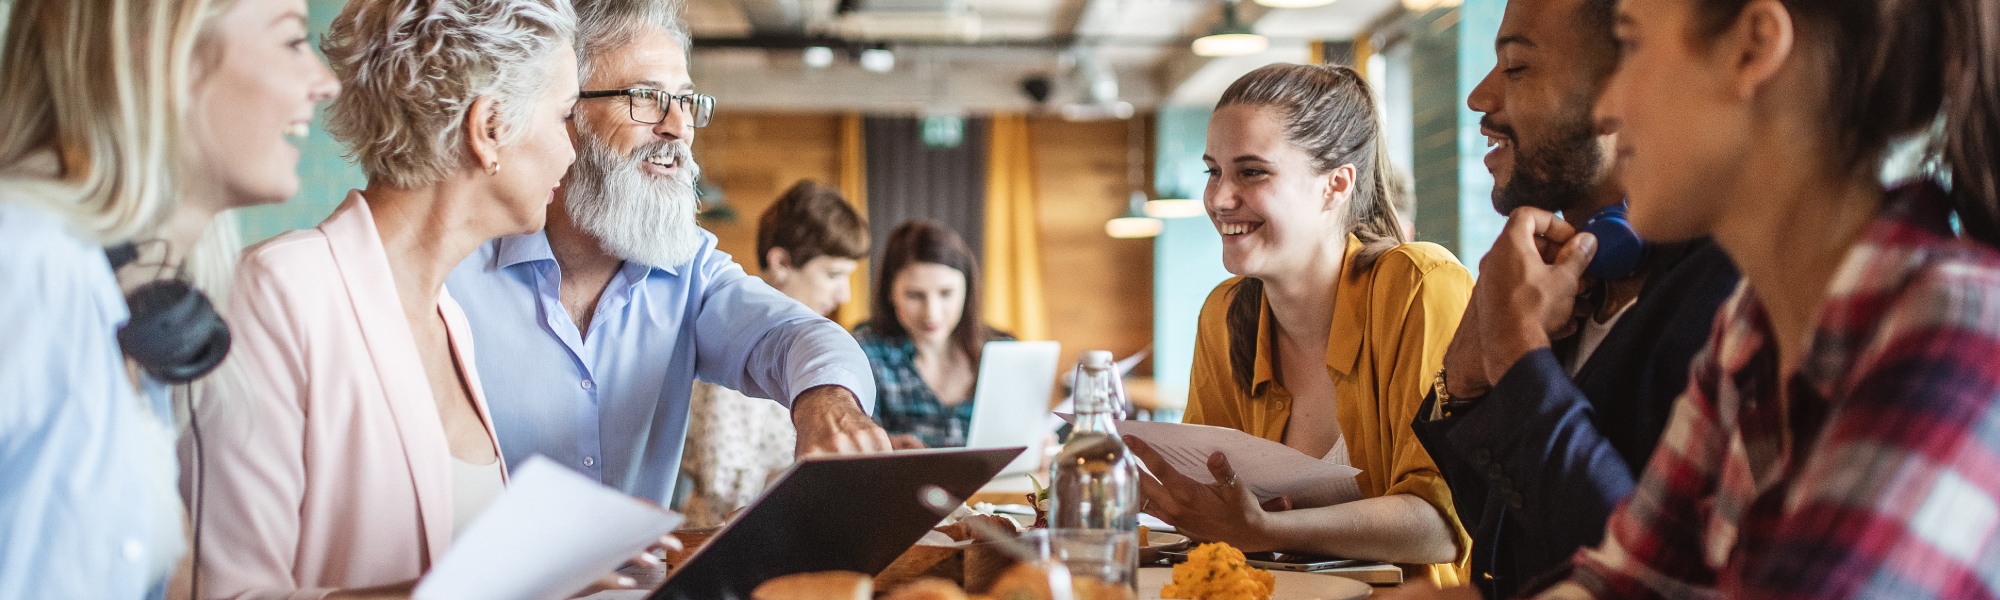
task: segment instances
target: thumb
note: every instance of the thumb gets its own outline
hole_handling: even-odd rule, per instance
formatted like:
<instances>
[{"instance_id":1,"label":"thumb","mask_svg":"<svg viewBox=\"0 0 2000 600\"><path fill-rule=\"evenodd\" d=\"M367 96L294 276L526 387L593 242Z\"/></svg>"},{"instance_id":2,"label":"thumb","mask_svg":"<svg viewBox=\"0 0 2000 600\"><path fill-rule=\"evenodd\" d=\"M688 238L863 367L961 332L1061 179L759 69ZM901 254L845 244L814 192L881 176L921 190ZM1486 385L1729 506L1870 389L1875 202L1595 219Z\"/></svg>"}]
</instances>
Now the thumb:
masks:
<instances>
[{"instance_id":1,"label":"thumb","mask_svg":"<svg viewBox=\"0 0 2000 600\"><path fill-rule=\"evenodd\" d=\"M1580 278L1597 250L1597 241L1594 234L1583 232L1574 236L1560 250L1553 265L1558 269L1565 272L1572 278Z\"/></svg>"}]
</instances>

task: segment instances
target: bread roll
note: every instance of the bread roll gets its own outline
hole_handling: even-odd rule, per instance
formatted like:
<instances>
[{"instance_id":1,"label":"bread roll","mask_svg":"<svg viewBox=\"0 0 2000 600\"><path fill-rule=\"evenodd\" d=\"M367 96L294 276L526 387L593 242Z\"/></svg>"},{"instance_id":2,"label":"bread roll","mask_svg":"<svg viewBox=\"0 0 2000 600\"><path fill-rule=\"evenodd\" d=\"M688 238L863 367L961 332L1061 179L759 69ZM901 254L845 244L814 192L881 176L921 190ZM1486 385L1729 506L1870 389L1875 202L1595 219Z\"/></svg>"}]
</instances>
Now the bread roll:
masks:
<instances>
[{"instance_id":1,"label":"bread roll","mask_svg":"<svg viewBox=\"0 0 2000 600\"><path fill-rule=\"evenodd\" d=\"M918 579L900 587L891 592L884 600L967 600L967 596L957 584L944 579L927 577Z\"/></svg>"},{"instance_id":2,"label":"bread roll","mask_svg":"<svg viewBox=\"0 0 2000 600\"><path fill-rule=\"evenodd\" d=\"M873 595L872 579L864 574L847 571L829 571L825 572L802 573L783 576L769 580L758 586L752 593L752 600L871 600Z\"/></svg>"}]
</instances>

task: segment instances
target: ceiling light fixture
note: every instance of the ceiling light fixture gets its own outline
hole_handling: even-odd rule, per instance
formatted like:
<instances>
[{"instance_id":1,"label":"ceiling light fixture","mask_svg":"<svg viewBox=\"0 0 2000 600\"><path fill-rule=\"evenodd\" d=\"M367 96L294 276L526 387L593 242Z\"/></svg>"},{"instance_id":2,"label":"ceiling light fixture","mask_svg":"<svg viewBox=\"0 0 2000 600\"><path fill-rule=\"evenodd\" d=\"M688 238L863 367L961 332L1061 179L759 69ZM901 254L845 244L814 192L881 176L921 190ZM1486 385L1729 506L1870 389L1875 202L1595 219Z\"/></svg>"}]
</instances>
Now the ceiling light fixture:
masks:
<instances>
[{"instance_id":1,"label":"ceiling light fixture","mask_svg":"<svg viewBox=\"0 0 2000 600\"><path fill-rule=\"evenodd\" d=\"M1164 222L1160 219L1145 215L1143 206L1147 203L1145 192L1136 190L1130 196L1128 212L1126 216L1110 219L1105 226L1106 233L1111 237L1121 239L1151 238L1160 235L1164 228Z\"/></svg>"},{"instance_id":2,"label":"ceiling light fixture","mask_svg":"<svg viewBox=\"0 0 2000 600\"><path fill-rule=\"evenodd\" d=\"M1128 200L1128 210L1125 216L1111 219L1105 223L1105 231L1110 237L1122 239L1149 238L1159 236L1164 228L1164 222L1147 214L1145 208L1148 203L1148 195L1144 190L1144 132L1138 119L1127 122L1128 136L1128 178L1132 191Z\"/></svg>"},{"instance_id":3,"label":"ceiling light fixture","mask_svg":"<svg viewBox=\"0 0 2000 600\"><path fill-rule=\"evenodd\" d=\"M1143 211L1146 216L1161 219L1201 217L1206 215L1206 211L1202 201L1190 199L1158 199L1146 202Z\"/></svg>"},{"instance_id":4,"label":"ceiling light fixture","mask_svg":"<svg viewBox=\"0 0 2000 600\"><path fill-rule=\"evenodd\" d=\"M1196 55L1206 57L1218 57L1254 54L1265 51L1269 45L1268 39L1254 32L1251 27L1242 23L1238 13L1238 0L1230 0L1223 5L1223 21L1212 28L1207 36L1196 39L1191 46Z\"/></svg>"},{"instance_id":5,"label":"ceiling light fixture","mask_svg":"<svg viewBox=\"0 0 2000 600\"><path fill-rule=\"evenodd\" d=\"M1269 7L1278 8L1304 8L1322 6L1333 2L1336 0L1255 0L1258 4Z\"/></svg>"},{"instance_id":6,"label":"ceiling light fixture","mask_svg":"<svg viewBox=\"0 0 2000 600\"><path fill-rule=\"evenodd\" d=\"M827 68L834 62L835 56L833 49L825 46L814 46L804 49L802 56L804 64L810 68L819 69Z\"/></svg>"},{"instance_id":7,"label":"ceiling light fixture","mask_svg":"<svg viewBox=\"0 0 2000 600\"><path fill-rule=\"evenodd\" d=\"M886 73L893 70L896 61L893 52L884 48L870 48L862 51L859 56L860 66L866 70L877 73Z\"/></svg>"}]
</instances>

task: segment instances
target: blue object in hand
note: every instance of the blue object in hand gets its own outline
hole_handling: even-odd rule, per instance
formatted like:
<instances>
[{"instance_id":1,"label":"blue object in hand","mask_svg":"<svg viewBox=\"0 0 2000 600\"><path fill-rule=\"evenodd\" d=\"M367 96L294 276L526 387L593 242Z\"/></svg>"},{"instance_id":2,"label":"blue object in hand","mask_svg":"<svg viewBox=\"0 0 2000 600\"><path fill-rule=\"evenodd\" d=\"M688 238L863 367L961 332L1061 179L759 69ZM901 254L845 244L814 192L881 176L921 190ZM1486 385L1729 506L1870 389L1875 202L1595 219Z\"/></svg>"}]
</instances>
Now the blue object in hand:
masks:
<instances>
[{"instance_id":1,"label":"blue object in hand","mask_svg":"<svg viewBox=\"0 0 2000 600\"><path fill-rule=\"evenodd\" d=\"M1583 230L1594 235L1597 241L1597 249L1586 269L1586 274L1602 280L1624 279L1635 273L1646 254L1647 248L1630 224L1625 204L1621 203L1602 209L1586 221Z\"/></svg>"}]
</instances>

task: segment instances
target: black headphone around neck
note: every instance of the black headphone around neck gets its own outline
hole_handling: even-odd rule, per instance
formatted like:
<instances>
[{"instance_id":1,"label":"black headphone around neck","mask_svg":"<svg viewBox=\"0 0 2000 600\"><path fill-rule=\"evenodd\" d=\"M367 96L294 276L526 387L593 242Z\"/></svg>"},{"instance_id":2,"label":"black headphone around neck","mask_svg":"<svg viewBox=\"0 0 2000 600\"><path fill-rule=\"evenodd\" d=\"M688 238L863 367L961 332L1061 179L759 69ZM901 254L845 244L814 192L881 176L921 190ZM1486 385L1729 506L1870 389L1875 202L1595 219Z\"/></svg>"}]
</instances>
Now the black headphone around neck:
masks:
<instances>
[{"instance_id":1,"label":"black headphone around neck","mask_svg":"<svg viewBox=\"0 0 2000 600\"><path fill-rule=\"evenodd\" d=\"M231 339L227 325L204 294L178 278L145 283L126 297L130 317L127 323L116 335L123 353L135 361L154 378L170 384L185 384L206 375L220 364L230 349ZM107 258L114 271L138 258L135 244L128 243L106 249Z\"/></svg>"}]
</instances>

